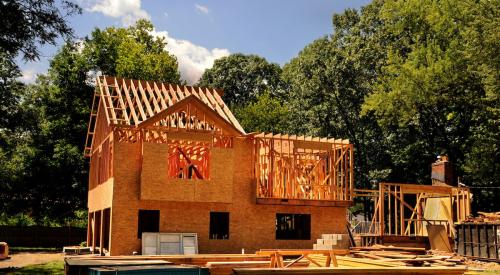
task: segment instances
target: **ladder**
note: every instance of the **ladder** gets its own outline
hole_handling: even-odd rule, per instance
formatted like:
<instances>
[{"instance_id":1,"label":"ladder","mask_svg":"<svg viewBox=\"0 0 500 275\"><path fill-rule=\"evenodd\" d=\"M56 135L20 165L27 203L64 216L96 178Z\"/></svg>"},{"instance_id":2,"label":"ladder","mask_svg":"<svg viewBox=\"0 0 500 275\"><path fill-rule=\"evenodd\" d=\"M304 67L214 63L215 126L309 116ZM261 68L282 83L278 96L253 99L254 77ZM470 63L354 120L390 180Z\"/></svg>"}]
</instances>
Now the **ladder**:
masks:
<instances>
[{"instance_id":1,"label":"ladder","mask_svg":"<svg viewBox=\"0 0 500 275\"><path fill-rule=\"evenodd\" d=\"M98 111L97 105L99 104L99 93L95 89L92 103L91 114L89 120L87 133L84 150L84 156L86 157L90 157L92 153L93 136L94 136L95 125L97 117Z\"/></svg>"}]
</instances>

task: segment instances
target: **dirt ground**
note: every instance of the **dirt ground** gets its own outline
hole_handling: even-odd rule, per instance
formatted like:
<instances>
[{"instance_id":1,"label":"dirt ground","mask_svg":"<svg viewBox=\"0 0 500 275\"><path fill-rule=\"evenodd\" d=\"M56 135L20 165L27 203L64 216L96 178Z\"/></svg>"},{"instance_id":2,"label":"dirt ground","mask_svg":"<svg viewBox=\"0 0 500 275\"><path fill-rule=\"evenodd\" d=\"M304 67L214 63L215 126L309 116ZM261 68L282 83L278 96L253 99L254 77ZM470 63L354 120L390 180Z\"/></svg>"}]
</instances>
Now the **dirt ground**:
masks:
<instances>
[{"instance_id":1,"label":"dirt ground","mask_svg":"<svg viewBox=\"0 0 500 275\"><path fill-rule=\"evenodd\" d=\"M42 264L55 261L62 261L64 258L64 254L56 252L18 252L20 253L15 253L8 255L12 258L4 260L0 260L0 269L9 268L18 268L30 265Z\"/></svg>"}]
</instances>

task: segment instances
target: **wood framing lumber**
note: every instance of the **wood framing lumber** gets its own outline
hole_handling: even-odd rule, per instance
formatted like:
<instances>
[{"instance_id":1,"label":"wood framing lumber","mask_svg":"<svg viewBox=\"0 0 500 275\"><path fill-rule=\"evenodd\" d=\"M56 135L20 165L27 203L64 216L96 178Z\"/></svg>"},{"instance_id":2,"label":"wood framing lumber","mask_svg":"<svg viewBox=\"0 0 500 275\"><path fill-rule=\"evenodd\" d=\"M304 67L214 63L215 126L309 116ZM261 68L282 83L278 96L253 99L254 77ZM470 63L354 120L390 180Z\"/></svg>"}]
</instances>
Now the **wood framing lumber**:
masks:
<instances>
[{"instance_id":1,"label":"wood framing lumber","mask_svg":"<svg viewBox=\"0 0 500 275\"><path fill-rule=\"evenodd\" d=\"M430 268L426 267L403 267L375 268L350 268L340 267L338 268L300 268L294 269L284 268L280 269L262 268L237 268L233 269L233 274L242 275L278 274L308 274L312 275L321 274L338 274L353 275L376 274L398 274L427 275L443 274L444 275L459 275L464 274L466 268L442 267L434 267Z\"/></svg>"}]
</instances>

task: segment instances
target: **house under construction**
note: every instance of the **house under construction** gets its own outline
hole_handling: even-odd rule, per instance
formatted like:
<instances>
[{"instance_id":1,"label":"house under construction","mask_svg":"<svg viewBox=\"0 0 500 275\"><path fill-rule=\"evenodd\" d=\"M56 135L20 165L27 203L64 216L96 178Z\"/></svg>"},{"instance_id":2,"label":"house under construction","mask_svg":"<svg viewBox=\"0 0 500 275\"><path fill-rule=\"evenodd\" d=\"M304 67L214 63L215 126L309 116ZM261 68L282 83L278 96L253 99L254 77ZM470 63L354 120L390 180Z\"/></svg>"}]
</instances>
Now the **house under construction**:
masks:
<instances>
[{"instance_id":1,"label":"house under construction","mask_svg":"<svg viewBox=\"0 0 500 275\"><path fill-rule=\"evenodd\" d=\"M88 243L95 251L108 252L112 255L128 255L141 250L143 232L183 233L196 235L196 249L191 252L208 253L239 253L244 249L250 252L263 248L312 248L313 243L324 234L346 233L346 210L353 200L353 147L348 140L266 133L246 133L221 98L224 92L216 89L182 86L156 82L100 76L97 81L86 141L85 155L90 158L90 168L88 202L89 215L88 230Z\"/></svg>"}]
</instances>

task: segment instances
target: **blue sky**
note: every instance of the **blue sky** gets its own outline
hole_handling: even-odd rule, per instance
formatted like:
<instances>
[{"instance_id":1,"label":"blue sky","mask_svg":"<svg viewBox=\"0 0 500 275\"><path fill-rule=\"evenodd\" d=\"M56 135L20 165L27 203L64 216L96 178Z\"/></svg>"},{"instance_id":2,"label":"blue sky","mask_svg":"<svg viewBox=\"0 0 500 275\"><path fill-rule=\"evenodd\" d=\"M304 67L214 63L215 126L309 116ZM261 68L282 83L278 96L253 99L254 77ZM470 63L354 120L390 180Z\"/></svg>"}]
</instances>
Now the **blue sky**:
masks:
<instances>
[{"instance_id":1,"label":"blue sky","mask_svg":"<svg viewBox=\"0 0 500 275\"><path fill-rule=\"evenodd\" d=\"M233 53L257 54L264 57L269 61L284 65L309 43L318 38L332 32L331 14L341 12L347 8L359 8L369 2L368 0L267 0L245 0L181 1L137 0L74 0L84 8L83 14L75 16L69 20L78 37L86 37L95 27L104 28L109 26L126 27L139 18L151 19L155 27L154 35L163 36L168 43L167 50L177 56L182 78L193 84L206 68L211 67L215 59ZM56 52L59 45L42 47L42 57L40 61L26 63L19 61L23 74L23 80L27 82L33 81L37 73L43 73L48 69L50 59Z\"/></svg>"}]
</instances>

